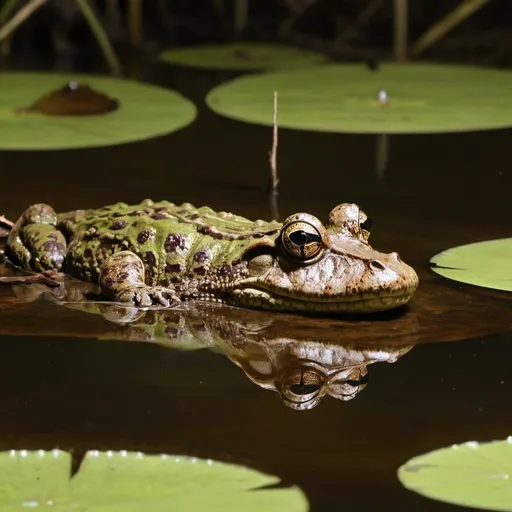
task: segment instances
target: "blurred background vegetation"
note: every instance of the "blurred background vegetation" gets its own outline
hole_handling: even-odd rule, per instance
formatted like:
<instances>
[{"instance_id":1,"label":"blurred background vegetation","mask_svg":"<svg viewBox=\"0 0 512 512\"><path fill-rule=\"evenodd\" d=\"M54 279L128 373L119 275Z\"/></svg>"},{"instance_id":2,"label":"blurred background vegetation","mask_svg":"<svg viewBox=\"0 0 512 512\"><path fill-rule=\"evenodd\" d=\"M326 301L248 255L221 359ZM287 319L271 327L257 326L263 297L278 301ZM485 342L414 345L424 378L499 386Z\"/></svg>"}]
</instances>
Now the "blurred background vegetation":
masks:
<instances>
[{"instance_id":1,"label":"blurred background vegetation","mask_svg":"<svg viewBox=\"0 0 512 512\"><path fill-rule=\"evenodd\" d=\"M24 9L34 11L2 42L2 66L16 67L20 58L25 62L27 57L36 65L39 59L74 57L95 60L101 51L83 11L85 5L90 7L116 50L121 55L134 49L140 52L156 53L166 48L196 44L226 42L235 40L283 42L321 51L340 61L376 61L393 57L453 62L469 62L482 65L507 66L512 63L512 1L506 0L286 0L0 0L0 26Z\"/></svg>"}]
</instances>

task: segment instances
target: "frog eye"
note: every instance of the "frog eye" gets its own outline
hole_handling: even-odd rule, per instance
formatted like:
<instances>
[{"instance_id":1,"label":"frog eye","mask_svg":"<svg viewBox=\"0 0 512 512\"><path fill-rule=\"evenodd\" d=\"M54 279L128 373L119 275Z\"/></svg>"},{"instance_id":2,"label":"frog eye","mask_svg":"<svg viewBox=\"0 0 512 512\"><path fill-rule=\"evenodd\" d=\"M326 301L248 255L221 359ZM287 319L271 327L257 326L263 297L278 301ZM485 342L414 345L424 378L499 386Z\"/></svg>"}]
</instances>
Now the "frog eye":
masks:
<instances>
[{"instance_id":1,"label":"frog eye","mask_svg":"<svg viewBox=\"0 0 512 512\"><path fill-rule=\"evenodd\" d=\"M303 221L296 221L284 226L281 236L282 244L286 251L291 257L305 261L313 258L319 255L323 248L323 244L321 234L315 226Z\"/></svg>"},{"instance_id":2,"label":"frog eye","mask_svg":"<svg viewBox=\"0 0 512 512\"><path fill-rule=\"evenodd\" d=\"M371 230L373 226L373 222L371 218L367 218L364 222L360 223L360 226L361 230L365 230L369 232L371 232Z\"/></svg>"}]
</instances>

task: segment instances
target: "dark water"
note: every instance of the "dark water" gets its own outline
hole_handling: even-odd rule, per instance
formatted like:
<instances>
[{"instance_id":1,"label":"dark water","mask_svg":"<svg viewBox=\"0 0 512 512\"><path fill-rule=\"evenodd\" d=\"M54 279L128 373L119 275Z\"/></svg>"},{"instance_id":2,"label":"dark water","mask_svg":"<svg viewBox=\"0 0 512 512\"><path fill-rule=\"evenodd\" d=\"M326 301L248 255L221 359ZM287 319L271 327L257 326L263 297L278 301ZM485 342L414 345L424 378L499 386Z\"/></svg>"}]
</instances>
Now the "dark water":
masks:
<instances>
[{"instance_id":1,"label":"dark water","mask_svg":"<svg viewBox=\"0 0 512 512\"><path fill-rule=\"evenodd\" d=\"M357 348L368 345L391 351L404 344L411 348L393 364L370 364L368 386L348 402L326 396L317 407L300 413L285 406L276 391L261 388L227 357L230 349L182 351L155 344L96 339L104 332L115 338L114 325L101 317L39 301L28 303L3 286L0 296L0 448L127 449L211 456L268 470L299 485L307 494L312 510L373 510L389 505L395 510L447 510L457 508L421 498L400 486L395 471L407 459L422 452L468 440L484 441L512 435L512 411L509 405L512 388L512 296L448 281L428 270L428 258L446 248L475 241L511 236L512 131L447 135L390 137L391 162L382 182L375 173L375 137L279 131L280 215L306 210L322 218L338 203L356 201L374 220L372 246L383 251L396 251L419 272L421 286L406 316L362 323L300 325L289 333L290 321L280 320L270 337L309 335ZM209 206L256 218L270 216L266 196L271 129L226 120L206 110L201 99L208 88L231 75L129 62L129 74L176 88L198 103L201 112L195 123L181 131L159 139L117 147L74 151L0 153L0 212L13 219L30 203L47 202L59 210L94 207L117 201L136 202L147 197Z\"/></svg>"}]
</instances>

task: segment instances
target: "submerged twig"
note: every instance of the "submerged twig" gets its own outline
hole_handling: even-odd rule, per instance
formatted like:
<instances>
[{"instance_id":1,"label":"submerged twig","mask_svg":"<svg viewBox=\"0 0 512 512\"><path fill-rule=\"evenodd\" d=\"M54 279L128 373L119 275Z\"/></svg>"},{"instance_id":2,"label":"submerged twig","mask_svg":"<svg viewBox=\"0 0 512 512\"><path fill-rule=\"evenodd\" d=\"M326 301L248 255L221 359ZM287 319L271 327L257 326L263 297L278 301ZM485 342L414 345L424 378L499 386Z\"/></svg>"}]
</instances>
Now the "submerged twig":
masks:
<instances>
[{"instance_id":1,"label":"submerged twig","mask_svg":"<svg viewBox=\"0 0 512 512\"><path fill-rule=\"evenodd\" d=\"M14 225L14 223L6 218L2 215L0 215L0 239L5 238L9 235L9 233Z\"/></svg>"},{"instance_id":2,"label":"submerged twig","mask_svg":"<svg viewBox=\"0 0 512 512\"><path fill-rule=\"evenodd\" d=\"M22 8L6 23L0 28L0 42L6 38L20 25L25 21L41 6L49 0L32 0ZM9 15L6 8L6 12L1 15ZM11 7L10 5L7 6Z\"/></svg>"},{"instance_id":3,"label":"submerged twig","mask_svg":"<svg viewBox=\"0 0 512 512\"><path fill-rule=\"evenodd\" d=\"M1 215L0 216L0 225L3 225L8 227L9 229L13 227L14 226L14 222L9 220L5 216Z\"/></svg>"},{"instance_id":4,"label":"submerged twig","mask_svg":"<svg viewBox=\"0 0 512 512\"><path fill-rule=\"evenodd\" d=\"M18 284L28 284L41 283L46 285L50 287L57 287L61 284L65 274L53 271L46 271L36 274L32 274L21 276L12 276L0 277L0 284L5 284L9 285Z\"/></svg>"},{"instance_id":5,"label":"submerged twig","mask_svg":"<svg viewBox=\"0 0 512 512\"><path fill-rule=\"evenodd\" d=\"M279 220L278 205L277 199L278 193L278 185L279 181L277 175L277 155L278 137L277 114L277 109L278 93L274 91L273 118L273 131L272 148L269 154L270 156L270 171L271 171L269 187L270 203L271 210L274 220Z\"/></svg>"}]
</instances>

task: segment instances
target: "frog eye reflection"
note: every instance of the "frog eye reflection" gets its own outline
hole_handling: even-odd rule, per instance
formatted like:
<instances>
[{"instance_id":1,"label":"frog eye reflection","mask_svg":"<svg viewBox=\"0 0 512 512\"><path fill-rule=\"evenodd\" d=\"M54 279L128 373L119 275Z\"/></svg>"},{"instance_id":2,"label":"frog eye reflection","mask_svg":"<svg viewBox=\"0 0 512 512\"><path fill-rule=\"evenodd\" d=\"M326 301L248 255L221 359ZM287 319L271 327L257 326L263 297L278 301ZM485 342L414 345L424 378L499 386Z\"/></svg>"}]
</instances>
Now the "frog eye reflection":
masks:
<instances>
[{"instance_id":1,"label":"frog eye reflection","mask_svg":"<svg viewBox=\"0 0 512 512\"><path fill-rule=\"evenodd\" d=\"M323 247L322 239L318 230L312 225L306 222L299 221L291 223L283 228L281 239L283 246L289 255L296 259L307 260L313 258L319 254Z\"/></svg>"},{"instance_id":2,"label":"frog eye reflection","mask_svg":"<svg viewBox=\"0 0 512 512\"><path fill-rule=\"evenodd\" d=\"M287 374L283 380L282 386L282 390L285 397L293 402L301 402L308 401L316 397L320 392L323 381L322 377L315 371L308 369L296 369Z\"/></svg>"},{"instance_id":3,"label":"frog eye reflection","mask_svg":"<svg viewBox=\"0 0 512 512\"><path fill-rule=\"evenodd\" d=\"M357 394L360 388L364 387L369 381L369 372L364 373L360 372L359 379L348 379L345 383L350 391L345 394L349 395L353 394Z\"/></svg>"}]
</instances>

